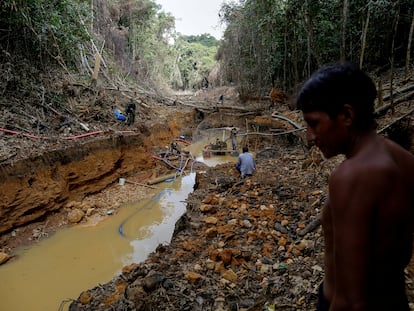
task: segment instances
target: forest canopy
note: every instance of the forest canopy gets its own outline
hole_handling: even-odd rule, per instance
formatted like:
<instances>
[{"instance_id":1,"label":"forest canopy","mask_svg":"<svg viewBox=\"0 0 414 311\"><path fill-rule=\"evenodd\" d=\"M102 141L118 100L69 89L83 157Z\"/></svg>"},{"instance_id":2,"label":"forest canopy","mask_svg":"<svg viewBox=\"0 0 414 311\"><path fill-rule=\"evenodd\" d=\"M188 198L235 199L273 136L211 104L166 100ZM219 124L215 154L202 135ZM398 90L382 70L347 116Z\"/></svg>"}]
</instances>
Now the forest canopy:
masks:
<instances>
[{"instance_id":1,"label":"forest canopy","mask_svg":"<svg viewBox=\"0 0 414 311\"><path fill-rule=\"evenodd\" d=\"M27 70L17 64L23 59L40 70L47 70L53 63L63 67L65 71L91 77L97 53L103 60L103 67L108 77L114 79L130 79L150 88L197 89L202 87L207 77L213 86L235 84L241 93L264 95L274 86L291 92L317 68L324 64L344 60L356 63L365 70L378 74L397 67L404 67L407 74L412 66L412 42L414 19L414 9L413 0L252 0L224 1L220 10L221 22L226 26L223 39L219 41L209 34L194 36L185 36L175 32L175 18L152 0L121 0L117 1L101 0L86 1L78 0L3 0L0 4L0 60L2 86L10 82L7 72Z\"/></svg>"}]
</instances>

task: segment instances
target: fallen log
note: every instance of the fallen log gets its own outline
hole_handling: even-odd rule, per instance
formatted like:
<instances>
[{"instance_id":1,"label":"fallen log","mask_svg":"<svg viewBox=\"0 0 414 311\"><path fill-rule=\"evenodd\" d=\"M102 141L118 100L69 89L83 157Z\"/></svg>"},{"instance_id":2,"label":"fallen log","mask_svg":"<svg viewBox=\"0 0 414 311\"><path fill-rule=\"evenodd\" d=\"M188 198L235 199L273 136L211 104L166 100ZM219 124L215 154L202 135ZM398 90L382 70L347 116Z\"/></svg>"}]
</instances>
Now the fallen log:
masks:
<instances>
[{"instance_id":1,"label":"fallen log","mask_svg":"<svg viewBox=\"0 0 414 311\"><path fill-rule=\"evenodd\" d=\"M176 173L172 173L170 174L158 177L148 181L148 184L151 185L155 184L160 183L167 180L167 179L174 178L176 177Z\"/></svg>"},{"instance_id":2,"label":"fallen log","mask_svg":"<svg viewBox=\"0 0 414 311\"><path fill-rule=\"evenodd\" d=\"M303 127L302 126L298 124L286 117L273 113L271 116L273 118L282 120L287 122L297 129L302 130L305 128Z\"/></svg>"},{"instance_id":3,"label":"fallen log","mask_svg":"<svg viewBox=\"0 0 414 311\"><path fill-rule=\"evenodd\" d=\"M377 131L378 134L383 132L387 129L389 128L396 123L412 114L414 111L414 109L412 109L412 110L406 113L400 117L391 122L381 129Z\"/></svg>"},{"instance_id":4,"label":"fallen log","mask_svg":"<svg viewBox=\"0 0 414 311\"><path fill-rule=\"evenodd\" d=\"M393 93L393 97L398 96L398 95L406 93L410 91L414 90L414 84L413 84L397 90ZM389 100L391 98L391 94L386 94L388 95L383 96L383 100Z\"/></svg>"},{"instance_id":5,"label":"fallen log","mask_svg":"<svg viewBox=\"0 0 414 311\"><path fill-rule=\"evenodd\" d=\"M383 105L377 109L375 110L374 114L377 118L382 116L386 114L388 110L396 107L396 105L409 100L413 97L414 97L414 91L411 90L414 88L414 86L413 86L403 89L404 91L403 93L402 90L398 91L393 96L395 99L391 105L391 103L390 103ZM388 100L389 96L384 96L384 100L386 97ZM396 95L402 95L397 98L396 99Z\"/></svg>"},{"instance_id":6,"label":"fallen log","mask_svg":"<svg viewBox=\"0 0 414 311\"><path fill-rule=\"evenodd\" d=\"M145 184L132 181L126 180L125 181L126 183L130 183L132 184L141 186L146 187L153 189L160 189L158 188L157 187Z\"/></svg>"}]
</instances>

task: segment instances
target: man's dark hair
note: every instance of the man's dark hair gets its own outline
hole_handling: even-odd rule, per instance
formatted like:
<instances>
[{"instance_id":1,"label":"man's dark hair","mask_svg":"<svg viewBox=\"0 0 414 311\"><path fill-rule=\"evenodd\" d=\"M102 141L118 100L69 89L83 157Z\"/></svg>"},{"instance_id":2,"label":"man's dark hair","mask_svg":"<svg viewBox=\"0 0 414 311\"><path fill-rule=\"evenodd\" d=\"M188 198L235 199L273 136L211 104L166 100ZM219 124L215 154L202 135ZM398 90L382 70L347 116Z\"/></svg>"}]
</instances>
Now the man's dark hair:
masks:
<instances>
[{"instance_id":1,"label":"man's dark hair","mask_svg":"<svg viewBox=\"0 0 414 311\"><path fill-rule=\"evenodd\" d=\"M247 146L244 146L242 149L243 153L250 151L249 150Z\"/></svg>"},{"instance_id":2,"label":"man's dark hair","mask_svg":"<svg viewBox=\"0 0 414 311\"><path fill-rule=\"evenodd\" d=\"M367 130L375 128L376 124L374 116L374 103L377 93L375 85L371 78L355 65L350 63L342 63L323 67L315 72L308 81L306 81L299 93L296 100L297 108L305 112L319 111L326 112L331 119L335 119L342 110L345 103L352 106L355 112L355 126L360 130Z\"/></svg>"}]
</instances>

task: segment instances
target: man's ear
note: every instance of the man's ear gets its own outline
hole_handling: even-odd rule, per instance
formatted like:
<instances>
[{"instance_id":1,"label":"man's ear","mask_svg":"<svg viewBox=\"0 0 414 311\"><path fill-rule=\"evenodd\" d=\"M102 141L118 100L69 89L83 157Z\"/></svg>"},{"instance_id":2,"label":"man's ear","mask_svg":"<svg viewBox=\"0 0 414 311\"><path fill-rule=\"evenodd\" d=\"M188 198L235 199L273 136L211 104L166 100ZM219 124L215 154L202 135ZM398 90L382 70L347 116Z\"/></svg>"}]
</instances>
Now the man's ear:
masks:
<instances>
[{"instance_id":1,"label":"man's ear","mask_svg":"<svg viewBox=\"0 0 414 311\"><path fill-rule=\"evenodd\" d=\"M349 126L353 124L354 123L355 113L354 108L350 105L345 103L340 114L340 116L346 126Z\"/></svg>"}]
</instances>

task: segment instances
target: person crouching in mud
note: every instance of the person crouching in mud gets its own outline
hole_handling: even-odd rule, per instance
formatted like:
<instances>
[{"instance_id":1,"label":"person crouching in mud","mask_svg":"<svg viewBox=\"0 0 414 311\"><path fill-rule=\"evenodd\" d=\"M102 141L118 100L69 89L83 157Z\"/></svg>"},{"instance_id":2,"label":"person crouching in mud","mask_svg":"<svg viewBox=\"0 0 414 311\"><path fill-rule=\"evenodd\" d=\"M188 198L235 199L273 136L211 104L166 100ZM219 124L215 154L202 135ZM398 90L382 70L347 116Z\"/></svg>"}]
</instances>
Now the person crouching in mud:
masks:
<instances>
[{"instance_id":1,"label":"person crouching in mud","mask_svg":"<svg viewBox=\"0 0 414 311\"><path fill-rule=\"evenodd\" d=\"M238 156L238 159L235 165L236 169L240 172L241 176L242 180L243 179L247 176L252 176L256 168L255 162L253 156L249 151L248 147L246 146L245 145L242 149L243 153Z\"/></svg>"}]
</instances>

